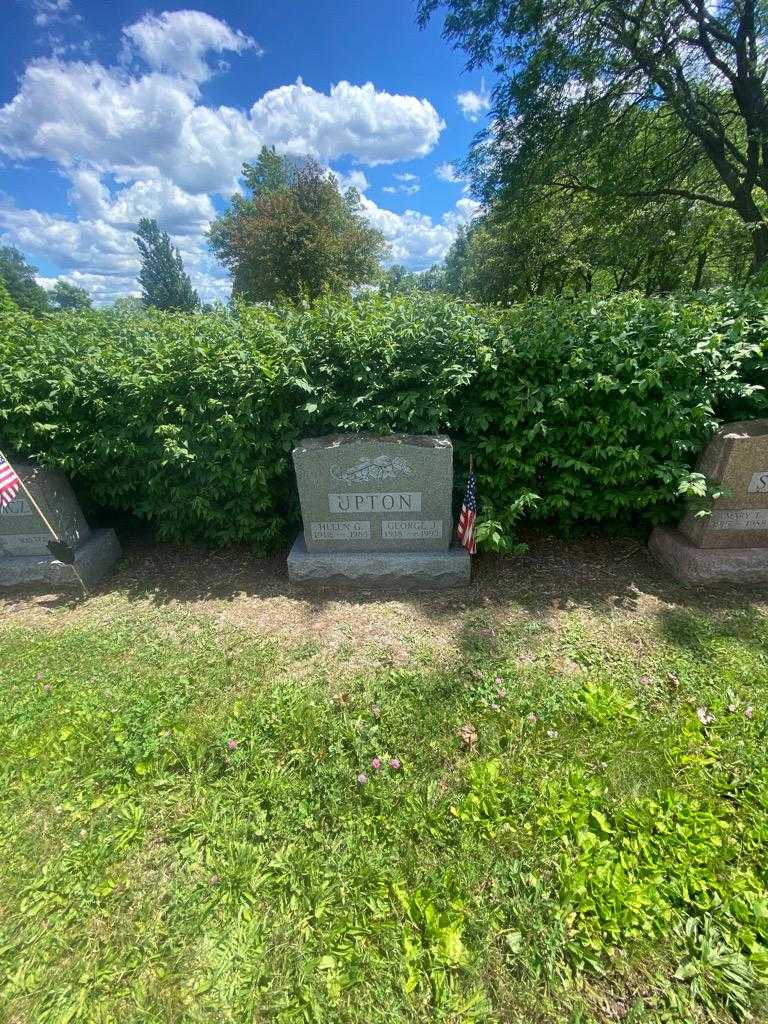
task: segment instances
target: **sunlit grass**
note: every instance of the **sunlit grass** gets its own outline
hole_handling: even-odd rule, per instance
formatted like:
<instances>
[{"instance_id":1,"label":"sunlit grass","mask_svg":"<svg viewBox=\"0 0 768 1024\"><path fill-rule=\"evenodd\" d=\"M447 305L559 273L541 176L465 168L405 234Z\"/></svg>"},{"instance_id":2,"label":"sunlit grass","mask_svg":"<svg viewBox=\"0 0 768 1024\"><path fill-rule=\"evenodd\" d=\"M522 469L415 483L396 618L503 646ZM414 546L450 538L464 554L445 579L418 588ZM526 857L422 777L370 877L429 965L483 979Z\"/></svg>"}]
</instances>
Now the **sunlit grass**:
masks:
<instances>
[{"instance_id":1,"label":"sunlit grass","mask_svg":"<svg viewBox=\"0 0 768 1024\"><path fill-rule=\"evenodd\" d=\"M765 698L768 675L768 620L754 612L671 615L632 625L575 610L550 628L530 617L498 630L471 616L463 625L463 655L450 665L415 646L412 667L336 679L332 662L311 668L312 647L250 636L169 610L142 609L103 624L85 619L64 628L0 628L3 698L0 714L0 1019L15 1022L325 1021L334 1022L462 1021L723 1020L750 1012L764 1017L768 959L768 763ZM459 738L461 725L473 725L477 742ZM703 708L715 721L703 726L696 713Z\"/></svg>"}]
</instances>

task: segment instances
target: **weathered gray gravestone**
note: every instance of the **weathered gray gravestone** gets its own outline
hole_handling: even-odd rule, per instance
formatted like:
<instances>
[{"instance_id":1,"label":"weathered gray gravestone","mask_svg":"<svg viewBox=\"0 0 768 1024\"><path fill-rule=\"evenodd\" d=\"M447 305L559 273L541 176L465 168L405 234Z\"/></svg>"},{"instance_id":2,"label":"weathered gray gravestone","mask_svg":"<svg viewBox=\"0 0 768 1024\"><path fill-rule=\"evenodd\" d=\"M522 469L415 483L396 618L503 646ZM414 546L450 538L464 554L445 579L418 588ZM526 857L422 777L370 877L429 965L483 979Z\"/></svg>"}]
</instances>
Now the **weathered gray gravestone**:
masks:
<instances>
[{"instance_id":1,"label":"weathered gray gravestone","mask_svg":"<svg viewBox=\"0 0 768 1024\"><path fill-rule=\"evenodd\" d=\"M692 583L724 582L759 583L768 582L768 419L725 424L719 429L702 456L698 468L708 479L717 483L724 494L714 501L710 515L700 517L688 512L677 528L656 528L651 536L649 547L654 556L680 580Z\"/></svg>"},{"instance_id":2,"label":"weathered gray gravestone","mask_svg":"<svg viewBox=\"0 0 768 1024\"><path fill-rule=\"evenodd\" d=\"M470 558L463 547L451 544L453 533L452 507L453 449L448 437L412 435L362 435L344 434L300 440L293 454L304 528L288 556L288 570L291 583L333 586L375 586L401 589L440 588L464 585L470 578Z\"/></svg>"},{"instance_id":3,"label":"weathered gray gravestone","mask_svg":"<svg viewBox=\"0 0 768 1024\"><path fill-rule=\"evenodd\" d=\"M120 556L120 547L113 529L90 530L66 476L57 470L39 468L27 462L11 459L12 464L60 538L74 549L75 557L74 568L86 583L93 583L103 576ZM78 583L73 567L56 559L46 547L52 536L21 489L16 498L0 512L0 587L39 582L68 586Z\"/></svg>"}]
</instances>

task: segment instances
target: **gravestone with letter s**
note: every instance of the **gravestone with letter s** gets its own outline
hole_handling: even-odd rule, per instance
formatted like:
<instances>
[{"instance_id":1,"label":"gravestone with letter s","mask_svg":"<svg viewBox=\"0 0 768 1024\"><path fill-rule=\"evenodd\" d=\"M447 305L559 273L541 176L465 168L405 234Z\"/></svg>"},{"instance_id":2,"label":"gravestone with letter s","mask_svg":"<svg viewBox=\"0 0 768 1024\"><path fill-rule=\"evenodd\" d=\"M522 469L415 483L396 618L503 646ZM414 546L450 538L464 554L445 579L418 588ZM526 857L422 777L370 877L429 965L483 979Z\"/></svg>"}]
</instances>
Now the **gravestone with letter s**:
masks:
<instances>
[{"instance_id":1,"label":"gravestone with letter s","mask_svg":"<svg viewBox=\"0 0 768 1024\"><path fill-rule=\"evenodd\" d=\"M470 559L464 548L452 544L453 447L445 436L344 434L301 440L292 453L304 526L288 558L289 577L292 583L334 586L389 586L399 588L437 588L461 585L469 581Z\"/></svg>"},{"instance_id":2,"label":"gravestone with letter s","mask_svg":"<svg viewBox=\"0 0 768 1024\"><path fill-rule=\"evenodd\" d=\"M768 419L727 423L717 431L700 460L698 470L714 483L721 496L716 498L708 515L699 516L690 511L677 528L657 528L652 534L649 547L658 560L684 582L698 583L717 582L768 583Z\"/></svg>"}]
</instances>

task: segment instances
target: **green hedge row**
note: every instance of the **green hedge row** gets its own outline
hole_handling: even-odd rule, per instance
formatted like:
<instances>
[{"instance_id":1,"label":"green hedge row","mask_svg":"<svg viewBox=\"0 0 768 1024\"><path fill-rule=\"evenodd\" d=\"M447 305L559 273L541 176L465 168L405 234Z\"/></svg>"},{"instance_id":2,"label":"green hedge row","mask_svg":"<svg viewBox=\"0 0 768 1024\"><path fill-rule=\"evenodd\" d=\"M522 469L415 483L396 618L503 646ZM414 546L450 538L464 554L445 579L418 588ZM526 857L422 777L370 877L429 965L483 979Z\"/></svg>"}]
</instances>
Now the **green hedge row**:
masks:
<instances>
[{"instance_id":1,"label":"green hedge row","mask_svg":"<svg viewBox=\"0 0 768 1024\"><path fill-rule=\"evenodd\" d=\"M298 519L290 452L298 437L342 431L448 432L457 447L457 487L463 482L469 451L475 452L480 496L490 517L509 524L520 495L538 494L529 516L561 526L636 519L654 522L674 514L678 487L720 417L766 414L766 392L751 390L767 376L759 347L767 336L763 302L753 294L721 294L687 299L644 299L631 294L598 301L535 301L508 309L470 305L435 295L321 302L306 310L247 307L234 316L223 312L195 315L153 313L132 317L96 312L36 318L0 308L0 444L64 468L91 500L147 518L162 538L220 544L248 540L265 549L285 540Z\"/></svg>"}]
</instances>

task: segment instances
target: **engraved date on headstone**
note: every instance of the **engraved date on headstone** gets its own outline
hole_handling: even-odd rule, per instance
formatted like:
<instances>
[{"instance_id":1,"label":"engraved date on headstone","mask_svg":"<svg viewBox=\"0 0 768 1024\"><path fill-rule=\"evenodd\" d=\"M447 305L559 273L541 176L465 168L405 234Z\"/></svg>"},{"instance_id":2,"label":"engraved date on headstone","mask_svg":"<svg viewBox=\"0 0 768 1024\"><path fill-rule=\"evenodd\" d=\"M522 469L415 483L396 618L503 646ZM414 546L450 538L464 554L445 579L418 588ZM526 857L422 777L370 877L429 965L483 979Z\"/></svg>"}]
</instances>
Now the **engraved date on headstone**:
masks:
<instances>
[{"instance_id":1,"label":"engraved date on headstone","mask_svg":"<svg viewBox=\"0 0 768 1024\"><path fill-rule=\"evenodd\" d=\"M317 541L324 540L369 540L371 536L371 521L357 521L346 521L312 522L310 526L312 539Z\"/></svg>"},{"instance_id":2,"label":"engraved date on headstone","mask_svg":"<svg viewBox=\"0 0 768 1024\"><path fill-rule=\"evenodd\" d=\"M734 510L714 510L711 515L711 529L721 531L757 531L768 530L768 509L738 509Z\"/></svg>"},{"instance_id":3,"label":"engraved date on headstone","mask_svg":"<svg viewBox=\"0 0 768 1024\"><path fill-rule=\"evenodd\" d=\"M407 539L434 539L443 537L443 524L441 520L384 520L381 524L381 530L382 538L386 540Z\"/></svg>"}]
</instances>

